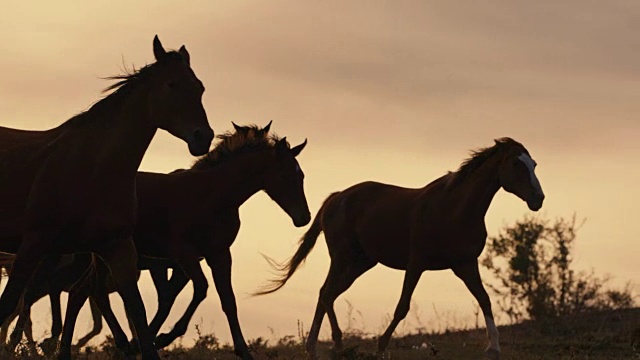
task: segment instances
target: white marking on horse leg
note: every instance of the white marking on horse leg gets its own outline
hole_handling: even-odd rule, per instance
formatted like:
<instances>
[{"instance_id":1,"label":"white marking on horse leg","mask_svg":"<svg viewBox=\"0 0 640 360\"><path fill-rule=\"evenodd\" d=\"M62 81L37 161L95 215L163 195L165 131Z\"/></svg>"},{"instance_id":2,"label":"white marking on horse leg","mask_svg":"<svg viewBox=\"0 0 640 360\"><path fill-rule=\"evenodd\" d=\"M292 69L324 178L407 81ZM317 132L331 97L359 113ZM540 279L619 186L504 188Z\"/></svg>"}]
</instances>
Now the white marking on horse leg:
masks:
<instances>
[{"instance_id":1,"label":"white marking on horse leg","mask_svg":"<svg viewBox=\"0 0 640 360\"><path fill-rule=\"evenodd\" d=\"M541 195L543 193L540 182L535 174L535 167L536 163L535 162L528 154L523 152L523 153L518 156L518 157L527 167L529 171L531 184Z\"/></svg>"},{"instance_id":2,"label":"white marking on horse leg","mask_svg":"<svg viewBox=\"0 0 640 360\"><path fill-rule=\"evenodd\" d=\"M490 343L489 348L496 349L494 350L500 351L499 340L499 334L493 318L493 317L489 316L485 316L485 318L487 333Z\"/></svg>"}]
</instances>

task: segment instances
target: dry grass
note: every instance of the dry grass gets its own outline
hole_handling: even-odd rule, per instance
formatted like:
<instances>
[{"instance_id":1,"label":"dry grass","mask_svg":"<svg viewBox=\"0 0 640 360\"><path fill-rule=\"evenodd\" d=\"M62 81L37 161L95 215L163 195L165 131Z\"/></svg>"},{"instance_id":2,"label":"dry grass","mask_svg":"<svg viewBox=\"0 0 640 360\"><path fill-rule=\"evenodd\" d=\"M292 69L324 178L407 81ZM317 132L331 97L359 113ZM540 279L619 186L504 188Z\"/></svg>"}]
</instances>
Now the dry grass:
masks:
<instances>
[{"instance_id":1,"label":"dry grass","mask_svg":"<svg viewBox=\"0 0 640 360\"><path fill-rule=\"evenodd\" d=\"M640 359L640 308L592 313L576 317L524 323L500 327L503 360L531 360L546 359L625 360ZM482 359L486 341L484 328L436 333L413 334L394 338L390 344L386 359L438 359L457 360ZM201 334L195 346L188 348L178 346L161 352L162 359L236 359L229 344L220 344L214 335ZM302 331L296 336L287 336L272 344L260 338L249 341L249 345L256 359L307 359L302 346L304 336ZM345 334L345 349L338 353L332 351L330 342L324 341L319 344L319 354L322 359L376 359L375 354L376 345L375 338L364 336L356 330ZM76 355L78 359L96 360L109 359L124 359L107 340L100 349L88 348ZM33 356L26 353L13 356L19 359L45 359L41 356Z\"/></svg>"}]
</instances>

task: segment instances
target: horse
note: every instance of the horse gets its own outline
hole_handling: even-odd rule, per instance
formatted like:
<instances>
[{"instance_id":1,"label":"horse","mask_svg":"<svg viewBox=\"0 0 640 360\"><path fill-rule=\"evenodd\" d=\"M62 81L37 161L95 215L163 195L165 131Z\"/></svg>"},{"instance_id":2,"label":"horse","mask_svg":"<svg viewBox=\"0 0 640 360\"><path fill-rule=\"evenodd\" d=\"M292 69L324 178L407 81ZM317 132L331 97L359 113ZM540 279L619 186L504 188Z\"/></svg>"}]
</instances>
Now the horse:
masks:
<instances>
[{"instance_id":1,"label":"horse","mask_svg":"<svg viewBox=\"0 0 640 360\"><path fill-rule=\"evenodd\" d=\"M164 347L186 332L190 320L198 306L206 296L208 284L199 263L203 257L211 269L215 285L232 334L235 353L243 359L252 359L241 330L237 315L237 308L231 281L231 248L240 228L239 207L261 189L289 215L296 227L307 225L311 218L303 188L304 175L296 158L307 144L306 140L292 149L286 139L269 133L270 123L262 129L255 126L234 126L236 131L218 135L219 141L212 151L198 159L190 169L164 174L141 172L137 176L138 212L137 224L133 236L138 254L142 258L139 264L141 270L148 266L157 285L159 302L157 313L150 324L151 333L156 334L167 317L175 299L189 280L193 281L194 291L192 299L185 313L169 333L159 335L154 342L157 348ZM71 289L60 347L61 354L69 351L75 319L87 296L96 296L94 291L87 286ZM110 325L117 344L122 344L126 337L121 328L114 328ZM166 268L174 268L171 280L166 279ZM104 278L83 283L103 283ZM98 302L101 311L111 311L102 307L105 303Z\"/></svg>"},{"instance_id":2,"label":"horse","mask_svg":"<svg viewBox=\"0 0 640 360\"><path fill-rule=\"evenodd\" d=\"M530 210L537 211L543 206L544 194L534 171L536 164L525 147L511 138L496 139L493 146L474 151L456 172L451 172L418 189L407 188L370 181L357 184L327 197L308 230L302 238L295 254L284 265L267 258L280 275L254 294L261 295L272 293L283 287L312 250L319 235L324 232L331 262L329 271L321 290L306 344L306 350L312 358L316 357L316 345L323 318L328 315L336 351L342 349L342 334L337 321L333 305L336 298L350 287L358 277L379 263L395 269L405 270L402 292L392 320L378 342L378 353L383 354L397 325L408 313L412 294L423 271L451 269L461 279L480 305L486 322L489 344L485 352L488 358L498 359L500 355L499 336L493 317L490 299L481 281L477 260L485 245L487 233L484 217L495 194L501 188L525 201Z\"/></svg>"},{"instance_id":3,"label":"horse","mask_svg":"<svg viewBox=\"0 0 640 360\"><path fill-rule=\"evenodd\" d=\"M0 323L4 322L15 309L29 281L37 285L43 280L32 276L39 266L43 275L56 265L56 255L83 252L97 253L107 264L137 332L143 359L158 359L148 328L144 307L137 285L137 256L132 237L136 211L136 173L145 152L158 128L164 129L187 143L193 156L207 153L213 137L201 99L204 87L190 67L190 56L184 45L177 51L166 51L156 35L153 41L153 51L156 61L131 73L112 77L116 82L107 88L108 94L88 109L53 129L33 132L0 127L0 252L17 254L7 285L0 299Z\"/></svg>"}]
</instances>

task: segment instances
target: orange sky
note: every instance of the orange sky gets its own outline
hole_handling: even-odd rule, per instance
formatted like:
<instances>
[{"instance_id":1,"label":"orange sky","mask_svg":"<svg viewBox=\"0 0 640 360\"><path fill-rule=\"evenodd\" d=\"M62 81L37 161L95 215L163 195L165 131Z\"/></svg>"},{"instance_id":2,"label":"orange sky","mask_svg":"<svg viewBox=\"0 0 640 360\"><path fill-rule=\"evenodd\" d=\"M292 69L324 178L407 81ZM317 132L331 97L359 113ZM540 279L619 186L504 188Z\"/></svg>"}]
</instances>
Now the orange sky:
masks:
<instances>
[{"instance_id":1,"label":"orange sky","mask_svg":"<svg viewBox=\"0 0 640 360\"><path fill-rule=\"evenodd\" d=\"M588 218L576 242L575 267L614 275L618 284L630 280L640 290L637 260L640 248L635 205L640 197L639 183L640 85L640 4L635 1L577 2L502 1L486 3L454 1L304 2L191 1L187 3L175 1L43 2L38 6L16 2L4 4L0 17L0 125L36 129L53 127L96 101L108 83L98 78L118 73L123 63L141 65L152 61L151 40L156 33L169 49L185 44L191 53L192 65L207 89L203 100L212 126L218 133L230 128L230 122L264 124L273 118L273 130L296 143L309 137L309 144L299 159L306 174L306 194L313 214L327 194L364 180L375 180L408 186L421 186L449 170L455 170L470 149L491 144L493 138L510 135L525 145L539 165L537 173L547 197L542 213L550 217L572 215ZM298 319L310 325L318 290L329 266L325 244L321 240L306 264L280 293L258 299L246 296L270 276L260 252L282 260L291 254L303 229L295 229L285 214L262 193L241 208L243 226L234 247L234 284L245 337L278 335L295 334ZM436 329L473 320L474 299L449 271L425 274L413 297L424 326ZM346 298L363 314L366 330L378 333L387 314L392 313L400 292L402 273L378 267L365 275L335 304L344 328ZM142 170L169 171L191 163L185 144L163 132L157 135L143 162ZM528 212L525 203L502 191L496 197L486 218L490 234ZM194 319L226 341L231 338L213 286ZM150 312L155 309L155 297L147 274L140 283ZM190 297L190 288L182 295L169 323L176 320ZM88 317L83 313L75 334L86 331ZM35 321L39 332L51 321L41 315ZM47 312L47 302L40 302L35 309ZM406 330L418 323L410 314Z\"/></svg>"}]
</instances>

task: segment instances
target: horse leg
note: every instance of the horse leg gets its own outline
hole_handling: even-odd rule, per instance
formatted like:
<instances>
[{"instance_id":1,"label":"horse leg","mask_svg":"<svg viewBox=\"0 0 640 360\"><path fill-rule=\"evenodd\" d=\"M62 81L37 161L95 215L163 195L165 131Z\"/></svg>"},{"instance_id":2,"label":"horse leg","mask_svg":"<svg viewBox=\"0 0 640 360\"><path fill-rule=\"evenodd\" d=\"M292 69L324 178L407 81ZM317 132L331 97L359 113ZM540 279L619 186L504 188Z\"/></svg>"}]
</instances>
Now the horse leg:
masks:
<instances>
[{"instance_id":1,"label":"horse leg","mask_svg":"<svg viewBox=\"0 0 640 360\"><path fill-rule=\"evenodd\" d=\"M84 272L69 290L67 306L63 328L58 354L58 359L71 359L71 350L73 334L79 312L89 296L92 282L102 281L97 277L93 266L88 266Z\"/></svg>"},{"instance_id":2,"label":"horse leg","mask_svg":"<svg viewBox=\"0 0 640 360\"><path fill-rule=\"evenodd\" d=\"M0 329L0 346L5 347L7 344L8 331L11 324L19 315L21 310L21 307L17 308L2 325Z\"/></svg>"},{"instance_id":3,"label":"horse leg","mask_svg":"<svg viewBox=\"0 0 640 360\"><path fill-rule=\"evenodd\" d=\"M83 337L79 339L76 345L79 349L83 347L94 337L100 334L102 330L102 315L95 301L92 297L89 297L89 301L91 313L92 314L93 326L92 330Z\"/></svg>"},{"instance_id":4,"label":"horse leg","mask_svg":"<svg viewBox=\"0 0 640 360\"><path fill-rule=\"evenodd\" d=\"M30 232L24 235L22 243L16 255L8 282L0 298L0 323L4 323L11 314L15 311L22 296L29 283L32 276L38 267L45 255L47 250L47 246L43 246L43 242L48 240L40 234L34 232Z\"/></svg>"},{"instance_id":5,"label":"horse leg","mask_svg":"<svg viewBox=\"0 0 640 360\"><path fill-rule=\"evenodd\" d=\"M375 263L367 259L356 260L349 264L347 269L342 273L332 285L325 287L324 292L321 296L321 300L326 311L332 330L332 339L334 342L334 350L342 350L342 331L340 330L334 308L334 303L336 298L343 293L353 284L356 279L375 265Z\"/></svg>"},{"instance_id":6,"label":"horse leg","mask_svg":"<svg viewBox=\"0 0 640 360\"><path fill-rule=\"evenodd\" d=\"M315 359L317 358L316 345L321 327L326 311L323 300L323 296L328 288L332 288L334 283L340 275L344 267L342 264L337 262L332 259L329 271L322 287L321 287L319 296L314 316L311 327L307 336L305 347L310 358Z\"/></svg>"},{"instance_id":7,"label":"horse leg","mask_svg":"<svg viewBox=\"0 0 640 360\"><path fill-rule=\"evenodd\" d=\"M47 256L41 261L27 287L23 295L22 308L15 327L10 337L9 344L9 350L13 352L20 342L22 338L23 333L27 336L29 345L32 351L37 352L31 331L31 306L39 299L46 295L47 280L50 280L50 275L57 265L59 261L59 256Z\"/></svg>"},{"instance_id":8,"label":"horse leg","mask_svg":"<svg viewBox=\"0 0 640 360\"><path fill-rule=\"evenodd\" d=\"M151 334L155 336L159 331L161 326L165 322L178 295L187 284L190 281L181 268L175 268L170 279L166 281L166 271L168 268L164 267L161 269L155 268L149 269L155 286L157 291L158 299L158 308L154 317L149 326Z\"/></svg>"},{"instance_id":9,"label":"horse leg","mask_svg":"<svg viewBox=\"0 0 640 360\"><path fill-rule=\"evenodd\" d=\"M160 359L158 354L153 345L153 340L149 331L144 304L137 285L138 272L137 265L137 252L132 238L130 237L115 242L104 248L99 253L100 257L105 261L109 268L117 290L123 300L127 314L131 319L135 327L143 360L153 359Z\"/></svg>"},{"instance_id":10,"label":"horse leg","mask_svg":"<svg viewBox=\"0 0 640 360\"><path fill-rule=\"evenodd\" d=\"M183 315L174 326L170 332L161 334L155 339L155 346L159 349L167 346L177 338L185 334L189 323L198 306L206 297L208 287L208 283L200 266L199 260L195 257L188 260L181 260L179 263L186 275L193 281L194 293L191 301L187 309Z\"/></svg>"},{"instance_id":11,"label":"horse leg","mask_svg":"<svg viewBox=\"0 0 640 360\"><path fill-rule=\"evenodd\" d=\"M99 311L102 315L112 333L116 347L126 354L133 354L134 352L130 347L127 335L125 333L112 310L108 294L104 289L101 289L92 291L91 298L95 303ZM93 307L92 312L93 314Z\"/></svg>"},{"instance_id":12,"label":"horse leg","mask_svg":"<svg viewBox=\"0 0 640 360\"><path fill-rule=\"evenodd\" d=\"M490 299L482 283L478 267L477 261L473 261L453 268L454 273L461 279L478 302L485 318L487 333L489 344L485 352L487 358L494 360L498 360L500 357L499 334L493 317Z\"/></svg>"},{"instance_id":13,"label":"horse leg","mask_svg":"<svg viewBox=\"0 0 640 360\"><path fill-rule=\"evenodd\" d=\"M33 336L31 314L30 310L29 310L27 319L25 323L24 330L24 334L27 341L30 353L34 356L38 354L38 351Z\"/></svg>"},{"instance_id":14,"label":"horse leg","mask_svg":"<svg viewBox=\"0 0 640 360\"><path fill-rule=\"evenodd\" d=\"M51 307L52 319L51 336L43 340L40 346L46 356L48 356L54 353L57 347L59 337L62 332L62 326L61 305L60 303L61 291L57 290L49 293Z\"/></svg>"},{"instance_id":15,"label":"horse leg","mask_svg":"<svg viewBox=\"0 0 640 360\"><path fill-rule=\"evenodd\" d=\"M408 313L410 306L411 297L420 278L423 271L416 271L410 267L406 270L405 274L401 296L394 313L394 317L384 333L379 339L378 344L378 353L381 354L385 351L396 328L400 321L404 319Z\"/></svg>"},{"instance_id":16,"label":"horse leg","mask_svg":"<svg viewBox=\"0 0 640 360\"><path fill-rule=\"evenodd\" d=\"M23 304L19 310L16 323L12 332L9 337L9 341L6 347L7 350L13 353L22 340L22 336L26 326L30 317L30 308Z\"/></svg>"},{"instance_id":17,"label":"horse leg","mask_svg":"<svg viewBox=\"0 0 640 360\"><path fill-rule=\"evenodd\" d=\"M215 286L221 301L222 308L227 318L231 332L234 345L234 350L235 354L246 360L253 358L249 351L242 333L237 315L237 307L231 281L231 277L232 257L229 248L216 252L211 256L207 256L206 259L211 269Z\"/></svg>"},{"instance_id":18,"label":"horse leg","mask_svg":"<svg viewBox=\"0 0 640 360\"><path fill-rule=\"evenodd\" d=\"M3 324L1 330L0 336L3 340L0 345L0 349L2 352L13 353L14 347L10 346L11 341L7 341L8 336L9 332L9 328L14 320L18 319L22 312L23 306L23 301L22 298L14 312L9 316ZM13 336L13 330L11 334Z\"/></svg>"},{"instance_id":19,"label":"horse leg","mask_svg":"<svg viewBox=\"0 0 640 360\"><path fill-rule=\"evenodd\" d=\"M5 348L7 344L7 339L10 325L19 315L21 309L16 309L2 324L0 328L0 348ZM9 276L10 272L10 266L11 265L7 264L3 266L7 277ZM0 283L4 275L1 273L2 269L0 267Z\"/></svg>"}]
</instances>

